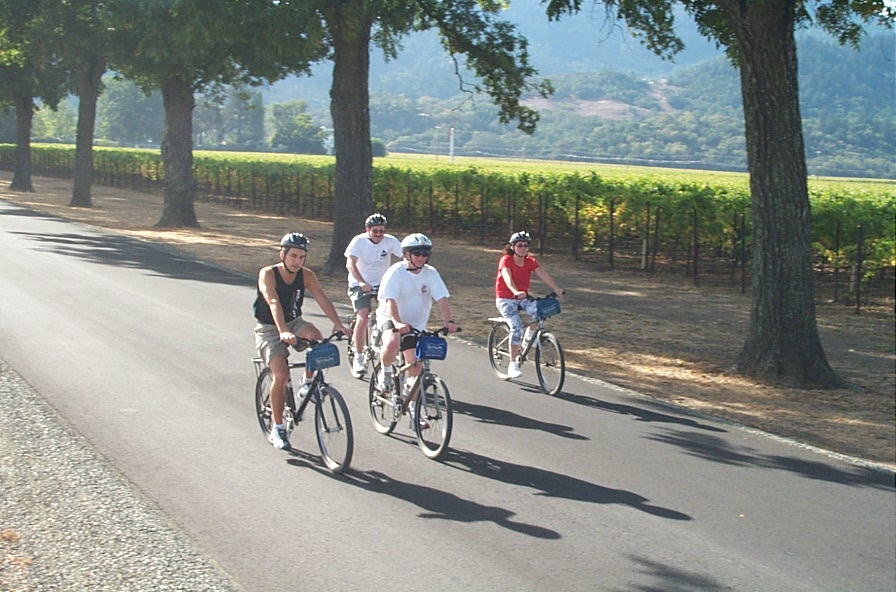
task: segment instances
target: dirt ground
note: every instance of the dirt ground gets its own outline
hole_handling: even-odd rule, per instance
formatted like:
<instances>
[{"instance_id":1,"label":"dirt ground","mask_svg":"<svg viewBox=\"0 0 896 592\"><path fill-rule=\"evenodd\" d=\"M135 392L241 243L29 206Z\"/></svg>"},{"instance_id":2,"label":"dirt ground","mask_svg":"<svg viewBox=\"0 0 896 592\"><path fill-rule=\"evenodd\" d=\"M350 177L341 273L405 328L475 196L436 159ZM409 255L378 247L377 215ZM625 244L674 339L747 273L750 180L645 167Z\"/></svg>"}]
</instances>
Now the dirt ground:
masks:
<instances>
[{"instance_id":1,"label":"dirt ground","mask_svg":"<svg viewBox=\"0 0 896 592\"><path fill-rule=\"evenodd\" d=\"M749 312L749 297L735 288L695 287L691 280L675 275L649 276L630 271L596 272L587 265L562 256L541 256L542 265L568 293L562 303L563 313L549 320L549 326L560 337L570 370L671 403L845 455L896 467L896 354L893 300L883 307L864 308L859 316L851 307L820 302L817 307L819 331L829 362L853 387L842 390L798 390L779 385L761 383L727 372L743 343ZM95 186L92 209L70 208L71 182L53 179L34 178L35 193L9 192L10 172L0 171L0 198L34 209L103 227L148 241L157 241L210 262L254 276L260 267L276 261L278 239L288 231L301 231L311 238L309 266L318 273L332 301L348 305L344 272L325 275L320 271L330 249L331 226L327 223L234 210L219 205L196 203L201 229L159 230L152 228L161 216L163 197ZM464 330L462 337L484 345L490 325L486 318L496 315L493 298L493 279L503 244L487 249L437 237L431 263L439 269L452 293L454 317ZM534 281L534 292L548 291L547 286ZM405 229L388 229L403 238Z\"/></svg>"}]
</instances>

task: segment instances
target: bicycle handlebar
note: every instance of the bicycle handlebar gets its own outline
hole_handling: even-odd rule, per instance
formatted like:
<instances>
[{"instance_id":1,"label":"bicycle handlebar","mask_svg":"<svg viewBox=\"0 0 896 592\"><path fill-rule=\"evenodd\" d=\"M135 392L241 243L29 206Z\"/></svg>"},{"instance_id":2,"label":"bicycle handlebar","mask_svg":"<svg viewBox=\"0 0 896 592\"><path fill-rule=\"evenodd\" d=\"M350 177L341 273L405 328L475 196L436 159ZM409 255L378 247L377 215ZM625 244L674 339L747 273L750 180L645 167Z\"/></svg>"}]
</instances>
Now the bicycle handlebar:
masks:
<instances>
[{"instance_id":1,"label":"bicycle handlebar","mask_svg":"<svg viewBox=\"0 0 896 592\"><path fill-rule=\"evenodd\" d=\"M443 334L447 336L449 334L447 326L444 326L434 330L424 329L425 330L412 329L411 332L418 335L427 336L438 336ZM462 332L462 328L458 326L455 332Z\"/></svg>"},{"instance_id":2,"label":"bicycle handlebar","mask_svg":"<svg viewBox=\"0 0 896 592\"><path fill-rule=\"evenodd\" d=\"M555 298L559 295L553 291L543 297L537 297L527 294L525 298L526 300L535 301L543 300L551 298ZM560 295L565 295L565 290L561 290Z\"/></svg>"},{"instance_id":3,"label":"bicycle handlebar","mask_svg":"<svg viewBox=\"0 0 896 592\"><path fill-rule=\"evenodd\" d=\"M308 347L311 347L324 344L334 340L339 341L343 339L345 335L342 331L336 331L329 336L318 340L311 340L296 336L297 341L293 346L297 351L301 351Z\"/></svg>"}]
</instances>

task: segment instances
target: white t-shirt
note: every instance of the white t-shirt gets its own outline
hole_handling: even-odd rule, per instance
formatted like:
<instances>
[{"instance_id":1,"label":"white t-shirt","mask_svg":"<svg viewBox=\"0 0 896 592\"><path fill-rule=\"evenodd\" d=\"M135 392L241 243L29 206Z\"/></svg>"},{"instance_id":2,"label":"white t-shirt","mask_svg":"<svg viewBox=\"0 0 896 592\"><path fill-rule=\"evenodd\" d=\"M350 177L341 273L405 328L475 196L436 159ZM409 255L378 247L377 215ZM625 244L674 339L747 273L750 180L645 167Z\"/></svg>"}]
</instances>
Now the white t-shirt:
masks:
<instances>
[{"instance_id":1,"label":"white t-shirt","mask_svg":"<svg viewBox=\"0 0 896 592\"><path fill-rule=\"evenodd\" d=\"M425 329L429 319L432 303L450 295L438 271L427 263L419 273L413 273L408 270L406 261L401 261L391 266L383 277L379 291L376 323L381 329L386 322L393 319L389 318L385 304L386 299L395 299L401 321L419 330Z\"/></svg>"},{"instance_id":2,"label":"white t-shirt","mask_svg":"<svg viewBox=\"0 0 896 592\"><path fill-rule=\"evenodd\" d=\"M362 276L371 286L378 286L384 274L392 263L392 255L402 258L401 242L392 234L385 234L379 243L373 243L365 232L353 237L343 254L347 257L353 256L357 258L356 265ZM348 278L349 286L357 286L360 284L350 272Z\"/></svg>"}]
</instances>

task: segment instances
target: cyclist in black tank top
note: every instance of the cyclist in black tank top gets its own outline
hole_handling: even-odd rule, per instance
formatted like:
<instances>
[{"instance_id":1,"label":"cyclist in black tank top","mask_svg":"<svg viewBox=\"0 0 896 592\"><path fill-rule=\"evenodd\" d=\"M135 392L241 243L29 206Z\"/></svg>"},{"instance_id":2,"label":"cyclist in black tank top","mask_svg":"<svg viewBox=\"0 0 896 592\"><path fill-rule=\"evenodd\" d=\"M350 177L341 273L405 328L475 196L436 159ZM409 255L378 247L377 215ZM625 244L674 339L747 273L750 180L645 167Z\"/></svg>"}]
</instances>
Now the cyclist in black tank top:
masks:
<instances>
[{"instance_id":1,"label":"cyclist in black tank top","mask_svg":"<svg viewBox=\"0 0 896 592\"><path fill-rule=\"evenodd\" d=\"M315 274L304 266L309 245L307 238L298 233L292 233L283 237L280 244L279 263L262 268L259 273L256 298L253 307L257 323L255 329L258 356L265 360L272 372L271 399L273 426L270 439L276 449L290 449L283 425L283 415L289 371L287 359L289 346L297 343L297 336L309 340L322 339L322 334L316 326L302 319L302 307L306 291L311 294L322 311L333 323L333 331L347 332L333 304L325 294ZM311 376L306 373L306 378L309 383Z\"/></svg>"},{"instance_id":2,"label":"cyclist in black tank top","mask_svg":"<svg viewBox=\"0 0 896 592\"><path fill-rule=\"evenodd\" d=\"M277 266L277 264L269 267L273 272L276 282L276 291L279 302L284 303L283 312L285 321L289 322L302 315L301 310L304 299L305 288L304 283L304 273L296 273L292 283L287 283ZM276 324L270 306L260 291L257 287L257 295L253 307L256 319L262 324ZM300 271L304 272L304 268Z\"/></svg>"}]
</instances>

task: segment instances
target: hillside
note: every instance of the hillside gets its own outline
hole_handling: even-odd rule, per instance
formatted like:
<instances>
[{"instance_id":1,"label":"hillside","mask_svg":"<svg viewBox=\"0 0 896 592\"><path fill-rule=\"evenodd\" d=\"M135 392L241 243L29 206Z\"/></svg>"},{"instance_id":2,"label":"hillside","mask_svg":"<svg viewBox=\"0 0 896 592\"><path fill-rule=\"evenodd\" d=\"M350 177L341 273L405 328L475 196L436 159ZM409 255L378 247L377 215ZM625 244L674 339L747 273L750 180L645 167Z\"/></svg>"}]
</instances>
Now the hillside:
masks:
<instances>
[{"instance_id":1,"label":"hillside","mask_svg":"<svg viewBox=\"0 0 896 592\"><path fill-rule=\"evenodd\" d=\"M532 98L526 102L543 116L534 136L526 136L509 126L499 124L487 99L459 96L446 100L388 93L373 94L371 100L373 135L384 140L392 151L448 153L448 129L454 124L454 154L544 158L736 170L746 170L739 74L722 55L694 66L673 71L667 78L651 79L606 68L592 73L563 73L549 77L557 89L552 99ZM800 87L809 174L896 178L896 109L892 34L869 39L860 53L808 35L800 40Z\"/></svg>"}]
</instances>

